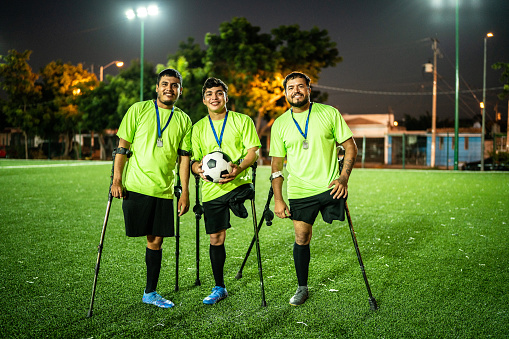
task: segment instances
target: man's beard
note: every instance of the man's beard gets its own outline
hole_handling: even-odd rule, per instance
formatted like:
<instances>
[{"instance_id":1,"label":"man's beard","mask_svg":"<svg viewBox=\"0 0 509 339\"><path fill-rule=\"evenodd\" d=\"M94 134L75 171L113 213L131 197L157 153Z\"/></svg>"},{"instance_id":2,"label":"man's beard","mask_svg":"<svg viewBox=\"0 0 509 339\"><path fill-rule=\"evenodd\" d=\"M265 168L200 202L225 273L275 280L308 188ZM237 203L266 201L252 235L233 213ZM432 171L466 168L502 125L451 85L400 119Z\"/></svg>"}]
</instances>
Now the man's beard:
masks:
<instances>
[{"instance_id":1,"label":"man's beard","mask_svg":"<svg viewBox=\"0 0 509 339\"><path fill-rule=\"evenodd\" d=\"M295 101L288 100L291 105L291 106L299 108L303 106L304 106L309 103L309 96L304 96L303 100L299 102Z\"/></svg>"},{"instance_id":2,"label":"man's beard","mask_svg":"<svg viewBox=\"0 0 509 339\"><path fill-rule=\"evenodd\" d=\"M158 97L159 101L165 105L169 106L173 106L178 100L179 98L178 94L175 99L176 100L163 100L164 95L159 95Z\"/></svg>"}]
</instances>

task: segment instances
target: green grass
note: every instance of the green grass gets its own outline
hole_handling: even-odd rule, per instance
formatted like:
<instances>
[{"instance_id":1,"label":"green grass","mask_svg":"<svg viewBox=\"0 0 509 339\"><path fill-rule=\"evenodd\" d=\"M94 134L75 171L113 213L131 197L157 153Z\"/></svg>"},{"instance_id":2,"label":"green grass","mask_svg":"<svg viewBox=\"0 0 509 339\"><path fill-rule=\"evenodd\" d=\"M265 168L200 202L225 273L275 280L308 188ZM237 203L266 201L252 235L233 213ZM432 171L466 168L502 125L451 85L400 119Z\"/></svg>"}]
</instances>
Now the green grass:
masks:
<instances>
[{"instance_id":1,"label":"green grass","mask_svg":"<svg viewBox=\"0 0 509 339\"><path fill-rule=\"evenodd\" d=\"M509 175L502 173L477 173L434 171L372 170L355 169L350 182L349 206L371 288L380 308L375 313L370 310L366 291L346 222L329 225L320 220L315 225L311 246L310 299L301 307L292 307L287 302L297 287L292 257L293 231L291 221L276 219L271 227L263 226L260 236L267 307L262 307L256 257L253 251L239 281L235 277L253 234L252 220L232 217L233 228L227 232L225 279L230 296L214 306L204 306L201 301L210 292L213 282L208 255L208 240L201 220L200 275L202 286L195 286L195 216L191 211L181 219L180 291L175 292L175 239L165 239L162 271L158 289L161 294L172 299L177 306L172 309L161 309L140 303L145 281L145 239L125 237L120 201L114 200L109 218L92 319L86 317L89 305L98 245L106 206L111 163L73 162L60 162L60 167L13 167L58 163L8 160L0 162L0 306L0 338L155 338L182 337L253 338L506 338L509 334L508 300L509 262ZM257 176L257 212L261 216L268 189L269 168L260 167ZM191 201L194 206L194 183L192 179Z\"/></svg>"}]
</instances>

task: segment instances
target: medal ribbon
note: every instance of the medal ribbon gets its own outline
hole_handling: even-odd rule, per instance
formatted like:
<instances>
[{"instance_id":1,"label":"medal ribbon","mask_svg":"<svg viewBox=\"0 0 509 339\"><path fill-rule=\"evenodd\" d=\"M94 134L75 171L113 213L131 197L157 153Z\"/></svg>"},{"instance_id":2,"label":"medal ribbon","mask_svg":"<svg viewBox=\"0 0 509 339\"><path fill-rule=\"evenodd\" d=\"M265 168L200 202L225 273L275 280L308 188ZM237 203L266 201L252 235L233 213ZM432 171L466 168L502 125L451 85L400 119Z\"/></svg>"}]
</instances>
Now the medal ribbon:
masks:
<instances>
[{"instance_id":1,"label":"medal ribbon","mask_svg":"<svg viewBox=\"0 0 509 339\"><path fill-rule=\"evenodd\" d=\"M220 149L222 143L223 135L227 120L228 114L228 110L226 110L226 113L221 131L220 137L218 139L218 137L211 119L209 114L209 121L214 135L217 143Z\"/></svg>"},{"instance_id":2,"label":"medal ribbon","mask_svg":"<svg viewBox=\"0 0 509 339\"><path fill-rule=\"evenodd\" d=\"M174 111L174 107L173 105L172 110L169 118L163 129L161 131L160 119L158 106L156 101L154 101L156 112L157 119L158 137L160 139L162 135L162 133L168 126L172 118Z\"/></svg>"},{"instance_id":3,"label":"medal ribbon","mask_svg":"<svg viewBox=\"0 0 509 339\"><path fill-rule=\"evenodd\" d=\"M304 138L306 141L307 137L308 130L309 118L312 106L312 103L310 103L310 105L306 122L305 131L303 134L302 130L297 122L293 116L293 108L291 108L291 110L292 118L300 133Z\"/></svg>"}]
</instances>

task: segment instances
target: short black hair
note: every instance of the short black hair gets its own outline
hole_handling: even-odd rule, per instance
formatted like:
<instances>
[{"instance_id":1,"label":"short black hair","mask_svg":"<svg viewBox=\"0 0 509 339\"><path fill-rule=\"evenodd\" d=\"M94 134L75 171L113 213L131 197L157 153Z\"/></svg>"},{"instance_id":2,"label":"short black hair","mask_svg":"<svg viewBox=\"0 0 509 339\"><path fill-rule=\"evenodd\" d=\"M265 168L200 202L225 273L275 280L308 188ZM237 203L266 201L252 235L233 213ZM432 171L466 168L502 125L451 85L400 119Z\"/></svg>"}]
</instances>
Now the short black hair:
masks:
<instances>
[{"instance_id":1,"label":"short black hair","mask_svg":"<svg viewBox=\"0 0 509 339\"><path fill-rule=\"evenodd\" d=\"M178 78L182 87L183 86L182 81L182 77L180 73L177 70L170 68L166 69L165 69L158 74L157 83L158 86L160 82L160 81L163 76L168 76Z\"/></svg>"},{"instance_id":2,"label":"short black hair","mask_svg":"<svg viewBox=\"0 0 509 339\"><path fill-rule=\"evenodd\" d=\"M287 81L297 78L304 78L306 82L307 87L309 87L311 82L311 81L310 77L305 74L301 72L296 72L298 71L290 73L286 76L283 82L283 86L285 91L286 91L286 87Z\"/></svg>"},{"instance_id":3,"label":"short black hair","mask_svg":"<svg viewBox=\"0 0 509 339\"><path fill-rule=\"evenodd\" d=\"M215 87L222 87L226 95L228 95L228 86L221 80L217 78L211 77L209 77L205 82L202 89L202 97L204 97L204 95L207 89Z\"/></svg>"}]
</instances>

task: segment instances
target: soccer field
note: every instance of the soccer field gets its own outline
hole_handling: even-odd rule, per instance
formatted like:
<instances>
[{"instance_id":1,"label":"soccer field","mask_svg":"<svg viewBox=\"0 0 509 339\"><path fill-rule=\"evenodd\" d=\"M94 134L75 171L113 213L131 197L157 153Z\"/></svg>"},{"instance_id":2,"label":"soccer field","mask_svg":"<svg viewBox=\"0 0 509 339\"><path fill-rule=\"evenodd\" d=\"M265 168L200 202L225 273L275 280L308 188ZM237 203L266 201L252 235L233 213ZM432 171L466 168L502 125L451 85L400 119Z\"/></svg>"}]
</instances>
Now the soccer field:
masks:
<instances>
[{"instance_id":1,"label":"soccer field","mask_svg":"<svg viewBox=\"0 0 509 339\"><path fill-rule=\"evenodd\" d=\"M297 285L293 263L293 229L291 221L275 218L272 226L262 226L260 240L267 307L262 307L256 255L253 250L239 280L234 279L253 236L252 219L232 218L232 228L227 231L225 277L229 297L213 306L202 305L202 299L210 293L213 281L208 254L208 240L202 219L200 223L200 286L195 286L196 274L194 195L194 177L190 185L191 211L181 218L179 291L175 293L175 238L167 238L163 246L163 265L157 291L177 304L173 309L162 309L141 303L145 280L145 238L126 238L120 200L113 201L105 238L92 318L87 318L99 242L107 202L111 162L65 162L0 160L0 306L0 337L14 338L327 338L505 338L509 336L508 294L509 268L509 173L354 169L349 185L349 207L370 286L379 306L376 312L370 310L366 290L346 220L328 225L319 219L313 230L309 284L311 296L303 306L295 307L287 304ZM257 214L260 219L267 197L270 169L261 166L257 171Z\"/></svg>"}]
</instances>

